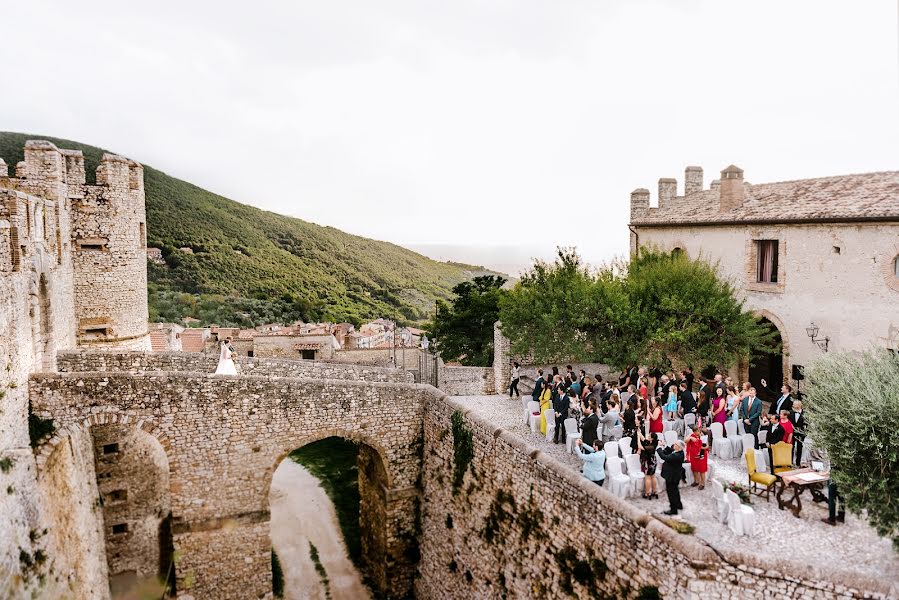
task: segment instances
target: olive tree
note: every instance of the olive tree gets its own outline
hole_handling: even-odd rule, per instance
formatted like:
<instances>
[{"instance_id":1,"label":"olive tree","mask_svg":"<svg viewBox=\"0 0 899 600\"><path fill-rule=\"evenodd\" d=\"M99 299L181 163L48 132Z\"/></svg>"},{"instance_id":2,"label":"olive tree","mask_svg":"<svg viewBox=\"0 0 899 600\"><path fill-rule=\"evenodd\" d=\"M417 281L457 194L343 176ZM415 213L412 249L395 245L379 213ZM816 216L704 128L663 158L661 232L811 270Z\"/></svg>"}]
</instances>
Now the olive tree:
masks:
<instances>
[{"instance_id":1,"label":"olive tree","mask_svg":"<svg viewBox=\"0 0 899 600\"><path fill-rule=\"evenodd\" d=\"M873 349L860 354L834 352L826 354L807 367L807 412L811 435L816 446L826 449L831 461L831 477L837 485L848 509L857 514L864 511L871 525L883 536L892 538L894 546L899 551L899 355L882 349Z\"/></svg>"}]
</instances>

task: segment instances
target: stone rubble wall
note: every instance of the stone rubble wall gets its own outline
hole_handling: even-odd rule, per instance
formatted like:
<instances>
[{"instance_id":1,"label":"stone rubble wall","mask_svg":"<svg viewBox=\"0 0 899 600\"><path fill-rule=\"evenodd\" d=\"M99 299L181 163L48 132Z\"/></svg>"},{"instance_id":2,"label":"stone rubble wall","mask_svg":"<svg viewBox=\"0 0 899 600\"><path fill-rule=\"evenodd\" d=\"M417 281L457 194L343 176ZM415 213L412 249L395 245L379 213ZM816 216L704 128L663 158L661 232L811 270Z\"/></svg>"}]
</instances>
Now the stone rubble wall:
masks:
<instances>
[{"instance_id":1,"label":"stone rubble wall","mask_svg":"<svg viewBox=\"0 0 899 600\"><path fill-rule=\"evenodd\" d=\"M218 356L174 351L149 353L141 352L103 352L76 350L68 350L57 353L57 367L60 372L159 372L168 371L202 373L213 374L218 364ZM412 375L398 369L283 359L238 357L235 361L239 373L243 375L321 379L332 379L403 383L412 381Z\"/></svg>"},{"instance_id":2,"label":"stone rubble wall","mask_svg":"<svg viewBox=\"0 0 899 600\"><path fill-rule=\"evenodd\" d=\"M448 366L442 366L442 360L438 376L439 388L449 396L464 396L491 395L495 393L494 380L494 369L490 367Z\"/></svg>"},{"instance_id":3,"label":"stone rubble wall","mask_svg":"<svg viewBox=\"0 0 899 600\"><path fill-rule=\"evenodd\" d=\"M392 365L394 354L397 366L401 367L405 370L419 370L419 357L426 352L418 348L399 348L343 349L335 351L329 362L387 367Z\"/></svg>"},{"instance_id":4,"label":"stone rubble wall","mask_svg":"<svg viewBox=\"0 0 899 600\"><path fill-rule=\"evenodd\" d=\"M451 414L465 409L450 398L434 396L426 403L424 418L425 453L423 491L422 553L415 590L419 598L571 598L603 597L634 598L643 587L656 587L664 598L747 599L788 598L819 599L896 597L896 583L873 581L847 573L821 572L813 567L790 563L788 556L766 557L737 553L722 554L692 536L679 534L653 517L615 497L514 434L499 428L470 413L463 418L472 438L475 455L456 495L452 489L455 445Z\"/></svg>"}]
</instances>

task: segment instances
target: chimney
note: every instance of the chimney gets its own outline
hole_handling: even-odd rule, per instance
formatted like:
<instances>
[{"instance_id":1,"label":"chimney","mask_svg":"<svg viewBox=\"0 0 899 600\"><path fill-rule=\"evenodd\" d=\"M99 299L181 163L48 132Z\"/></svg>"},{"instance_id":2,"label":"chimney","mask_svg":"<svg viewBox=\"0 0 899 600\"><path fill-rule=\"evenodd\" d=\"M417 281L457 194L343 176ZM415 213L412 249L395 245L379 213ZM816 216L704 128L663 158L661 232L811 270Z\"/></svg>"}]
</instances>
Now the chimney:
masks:
<instances>
[{"instance_id":1,"label":"chimney","mask_svg":"<svg viewBox=\"0 0 899 600\"><path fill-rule=\"evenodd\" d=\"M658 208L661 209L670 208L676 195L677 189L677 183L676 179L670 178L661 178L658 182Z\"/></svg>"},{"instance_id":2,"label":"chimney","mask_svg":"<svg viewBox=\"0 0 899 600\"><path fill-rule=\"evenodd\" d=\"M685 196L689 196L689 195L703 190L703 169L699 166L688 166L685 170Z\"/></svg>"},{"instance_id":3,"label":"chimney","mask_svg":"<svg viewBox=\"0 0 899 600\"><path fill-rule=\"evenodd\" d=\"M631 221L638 219L647 215L649 211L649 199L650 191L644 188L635 189L631 194Z\"/></svg>"},{"instance_id":4,"label":"chimney","mask_svg":"<svg viewBox=\"0 0 899 600\"><path fill-rule=\"evenodd\" d=\"M721 171L720 190L720 211L728 211L738 208L743 205L744 195L743 170L733 165L731 165Z\"/></svg>"}]
</instances>

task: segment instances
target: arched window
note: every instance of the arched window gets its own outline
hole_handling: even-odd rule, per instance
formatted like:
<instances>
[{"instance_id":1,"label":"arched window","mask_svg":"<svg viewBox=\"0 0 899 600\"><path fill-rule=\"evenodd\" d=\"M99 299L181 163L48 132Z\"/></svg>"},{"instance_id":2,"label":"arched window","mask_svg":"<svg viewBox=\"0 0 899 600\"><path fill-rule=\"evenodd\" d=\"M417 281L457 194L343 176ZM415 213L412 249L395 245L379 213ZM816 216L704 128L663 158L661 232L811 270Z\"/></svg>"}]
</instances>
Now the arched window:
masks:
<instances>
[{"instance_id":1,"label":"arched window","mask_svg":"<svg viewBox=\"0 0 899 600\"><path fill-rule=\"evenodd\" d=\"M899 278L899 255L898 255L894 258L893 263L893 273L894 277Z\"/></svg>"}]
</instances>

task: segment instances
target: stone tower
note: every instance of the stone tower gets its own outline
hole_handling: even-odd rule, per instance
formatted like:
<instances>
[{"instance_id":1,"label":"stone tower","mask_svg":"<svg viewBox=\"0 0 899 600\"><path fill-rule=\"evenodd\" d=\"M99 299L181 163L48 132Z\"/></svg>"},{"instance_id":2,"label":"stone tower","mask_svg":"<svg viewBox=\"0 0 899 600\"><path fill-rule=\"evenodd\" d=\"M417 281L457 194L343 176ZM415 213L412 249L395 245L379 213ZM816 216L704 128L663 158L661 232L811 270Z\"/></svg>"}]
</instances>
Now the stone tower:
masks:
<instances>
[{"instance_id":1,"label":"stone tower","mask_svg":"<svg viewBox=\"0 0 899 600\"><path fill-rule=\"evenodd\" d=\"M81 185L82 194L73 195L70 187L73 253L74 298L78 345L93 348L111 348L133 350L149 350L146 259L146 225L143 169L140 164L117 155L104 154L96 173L96 185ZM68 161L76 162L77 156Z\"/></svg>"}]
</instances>

